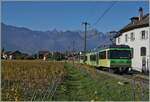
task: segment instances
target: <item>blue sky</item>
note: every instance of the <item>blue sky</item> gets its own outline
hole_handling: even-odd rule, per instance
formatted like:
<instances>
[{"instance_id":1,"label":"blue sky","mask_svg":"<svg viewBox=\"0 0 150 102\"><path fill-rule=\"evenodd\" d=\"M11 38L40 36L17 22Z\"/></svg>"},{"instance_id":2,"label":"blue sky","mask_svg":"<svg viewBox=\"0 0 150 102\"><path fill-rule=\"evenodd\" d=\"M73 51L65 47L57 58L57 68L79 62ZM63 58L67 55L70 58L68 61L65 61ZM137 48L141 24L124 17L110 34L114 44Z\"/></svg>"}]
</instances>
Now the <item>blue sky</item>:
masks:
<instances>
[{"instance_id":1,"label":"blue sky","mask_svg":"<svg viewBox=\"0 0 150 102\"><path fill-rule=\"evenodd\" d=\"M11 25L22 27L26 27L31 29L34 30L38 30L45 31L55 29L55 28L59 30L82 30L84 29L82 25L80 24L84 21L88 21L91 25L96 22L96 21L102 14L112 3L112 1L102 2L103 1L95 2L49 2L45 2L39 1L41 2L37 2L25 1L27 2L19 1L12 1L14 2L8 1L4 1L6 2L2 2L2 22L6 24ZM119 0L101 20L96 26L92 27L97 29L102 32L107 32L112 30L116 30L116 31L120 29L128 23L130 18L134 16L138 16L138 9L139 7L143 7L144 11L144 13L148 13L149 9L149 5L148 2L136 1L131 2L127 1L119 2Z\"/></svg>"}]
</instances>

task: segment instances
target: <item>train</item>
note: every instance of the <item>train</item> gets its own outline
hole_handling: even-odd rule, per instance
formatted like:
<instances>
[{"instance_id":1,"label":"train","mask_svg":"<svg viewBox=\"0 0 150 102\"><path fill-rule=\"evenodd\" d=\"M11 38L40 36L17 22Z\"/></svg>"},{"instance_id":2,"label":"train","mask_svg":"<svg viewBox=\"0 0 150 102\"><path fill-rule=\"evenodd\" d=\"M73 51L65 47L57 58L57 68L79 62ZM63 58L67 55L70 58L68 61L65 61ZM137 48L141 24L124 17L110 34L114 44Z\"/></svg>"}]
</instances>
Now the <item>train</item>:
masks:
<instances>
[{"instance_id":1,"label":"train","mask_svg":"<svg viewBox=\"0 0 150 102\"><path fill-rule=\"evenodd\" d=\"M99 68L104 69L108 69L109 71L118 72L127 72L133 68L131 68L132 60L132 48L128 47L130 46L124 45L110 45L104 48L99 48L94 51L92 51L84 53L80 53L80 62L81 64L85 64Z\"/></svg>"}]
</instances>

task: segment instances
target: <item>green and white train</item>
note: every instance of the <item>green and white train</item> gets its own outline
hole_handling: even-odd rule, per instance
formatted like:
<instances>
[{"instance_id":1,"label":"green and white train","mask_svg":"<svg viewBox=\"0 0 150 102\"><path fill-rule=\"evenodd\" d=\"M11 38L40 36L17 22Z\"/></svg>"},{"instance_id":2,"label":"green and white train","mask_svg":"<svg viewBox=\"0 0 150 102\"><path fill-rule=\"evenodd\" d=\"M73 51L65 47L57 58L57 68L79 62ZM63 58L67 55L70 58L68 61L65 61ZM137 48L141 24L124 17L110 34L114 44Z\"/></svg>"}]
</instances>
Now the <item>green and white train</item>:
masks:
<instances>
[{"instance_id":1,"label":"green and white train","mask_svg":"<svg viewBox=\"0 0 150 102\"><path fill-rule=\"evenodd\" d=\"M84 53L80 53L80 63L84 63L90 65L90 66L94 66L99 68L103 68L110 69L114 71L116 71L127 72L131 66L132 60L131 62L132 54L132 50L129 46L123 45L110 45L109 47L101 49L97 49L96 51L91 52L87 52L85 55L85 62L84 59Z\"/></svg>"}]
</instances>

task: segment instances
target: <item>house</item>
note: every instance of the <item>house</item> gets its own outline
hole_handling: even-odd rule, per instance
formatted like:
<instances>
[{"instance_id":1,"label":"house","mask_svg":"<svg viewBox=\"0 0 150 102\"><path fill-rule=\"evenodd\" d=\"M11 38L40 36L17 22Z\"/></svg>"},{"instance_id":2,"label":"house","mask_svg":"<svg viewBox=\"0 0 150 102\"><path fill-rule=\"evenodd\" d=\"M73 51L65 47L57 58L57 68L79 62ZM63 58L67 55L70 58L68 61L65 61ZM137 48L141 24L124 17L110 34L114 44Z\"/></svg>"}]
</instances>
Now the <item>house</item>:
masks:
<instances>
[{"instance_id":1,"label":"house","mask_svg":"<svg viewBox=\"0 0 150 102\"><path fill-rule=\"evenodd\" d=\"M25 55L26 56L28 55L24 53L21 53L21 52L17 50L18 51L12 51L9 55L9 59L24 59Z\"/></svg>"},{"instance_id":2,"label":"house","mask_svg":"<svg viewBox=\"0 0 150 102\"><path fill-rule=\"evenodd\" d=\"M4 59L11 59L10 56L12 52L13 51L6 51L2 52L1 58Z\"/></svg>"},{"instance_id":3,"label":"house","mask_svg":"<svg viewBox=\"0 0 150 102\"><path fill-rule=\"evenodd\" d=\"M57 52L51 52L51 59L56 60L58 61L63 60L67 57L65 53Z\"/></svg>"},{"instance_id":4,"label":"house","mask_svg":"<svg viewBox=\"0 0 150 102\"><path fill-rule=\"evenodd\" d=\"M132 69L135 70L142 72L148 72L150 67L150 35L149 18L149 14L145 14L144 16L143 8L140 7L139 10L139 16L131 18L131 22L124 27L117 33L115 37L116 41L116 45L128 45L133 49L132 53Z\"/></svg>"},{"instance_id":5,"label":"house","mask_svg":"<svg viewBox=\"0 0 150 102\"><path fill-rule=\"evenodd\" d=\"M29 55L25 53L21 53L21 52L17 50L18 51L4 51L2 54L2 59L10 59L8 60L17 59L23 59L27 56Z\"/></svg>"},{"instance_id":6,"label":"house","mask_svg":"<svg viewBox=\"0 0 150 102\"><path fill-rule=\"evenodd\" d=\"M41 59L46 60L47 59L49 55L49 51L39 51L38 54L38 58Z\"/></svg>"}]
</instances>

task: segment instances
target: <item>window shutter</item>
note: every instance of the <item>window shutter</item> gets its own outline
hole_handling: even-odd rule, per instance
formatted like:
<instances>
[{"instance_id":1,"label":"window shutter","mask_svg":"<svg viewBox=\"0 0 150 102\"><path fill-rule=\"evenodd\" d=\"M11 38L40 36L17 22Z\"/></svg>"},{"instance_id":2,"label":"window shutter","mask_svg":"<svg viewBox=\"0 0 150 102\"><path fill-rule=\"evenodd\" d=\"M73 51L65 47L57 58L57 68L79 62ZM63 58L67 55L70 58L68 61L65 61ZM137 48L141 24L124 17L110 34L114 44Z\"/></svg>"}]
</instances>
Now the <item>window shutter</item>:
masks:
<instances>
[{"instance_id":1,"label":"window shutter","mask_svg":"<svg viewBox=\"0 0 150 102\"><path fill-rule=\"evenodd\" d=\"M135 33L133 33L133 40L135 40Z\"/></svg>"},{"instance_id":2,"label":"window shutter","mask_svg":"<svg viewBox=\"0 0 150 102\"><path fill-rule=\"evenodd\" d=\"M147 40L149 35L148 34L148 30L146 30L146 38Z\"/></svg>"},{"instance_id":3,"label":"window shutter","mask_svg":"<svg viewBox=\"0 0 150 102\"><path fill-rule=\"evenodd\" d=\"M140 31L139 39L142 40L142 31Z\"/></svg>"}]
</instances>

